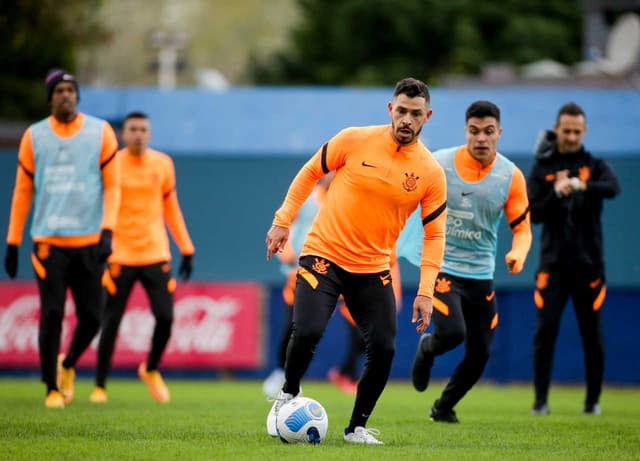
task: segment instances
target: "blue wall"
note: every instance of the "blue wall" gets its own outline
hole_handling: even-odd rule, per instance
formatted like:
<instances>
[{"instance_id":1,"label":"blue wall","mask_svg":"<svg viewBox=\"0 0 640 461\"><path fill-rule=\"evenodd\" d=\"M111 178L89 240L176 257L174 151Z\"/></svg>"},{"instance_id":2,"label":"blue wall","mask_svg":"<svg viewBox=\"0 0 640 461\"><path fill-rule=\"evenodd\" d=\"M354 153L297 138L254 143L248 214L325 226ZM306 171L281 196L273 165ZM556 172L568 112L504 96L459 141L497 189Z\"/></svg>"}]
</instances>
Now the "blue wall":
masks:
<instances>
[{"instance_id":1,"label":"blue wall","mask_svg":"<svg viewBox=\"0 0 640 461\"><path fill-rule=\"evenodd\" d=\"M243 88L217 93L185 89L167 93L152 89L117 89L81 88L81 110L119 123L128 111L141 108L150 114L153 125L153 146L171 154L175 159L179 199L196 247L194 279L207 280L257 280L269 286L272 293L268 306L269 349L263 375L275 362L275 341L279 334L282 308L279 292L282 279L276 262L266 263L264 236L296 170L324 141L345 126L387 122L386 104L392 89L313 89ZM538 131L552 125L559 105L573 99L586 109L589 129L585 142L597 154L605 156L620 178L623 195L605 204L604 227L609 293L604 309L605 337L608 346L606 379L613 382L640 382L640 364L634 352L640 349L640 340L635 330L640 294L640 246L635 242L640 223L637 201L640 196L640 91L634 90L580 90L562 89L481 88L462 90L435 89L432 93L433 118L423 130L423 139L432 149L464 143L464 109L475 99L490 99L501 105L504 131L499 148L527 173L532 163L531 151ZM531 295L538 250L539 229L534 227L534 245L524 271L516 276L509 276L501 263L510 243L510 231L502 223L496 277L501 320L496 337L493 355L484 376L501 381L531 379L531 349L536 314ZM392 377L407 378L418 337L409 323L410 309L417 281L417 269L402 262L405 308L400 315L398 349ZM558 348L555 376L565 380L582 380L582 353L572 311L564 317ZM309 372L310 377L322 377L344 345L344 323L340 317L333 320ZM0 213L0 227L5 233L16 165L16 149L0 153L0 202L6 212ZM460 349L438 359L433 376L446 377L462 354ZM32 278L29 257L30 245L21 247L19 278Z\"/></svg>"},{"instance_id":2,"label":"blue wall","mask_svg":"<svg viewBox=\"0 0 640 461\"><path fill-rule=\"evenodd\" d=\"M129 110L143 110L150 114L154 127L154 146L172 153L239 155L310 155L330 137L343 127L388 123L387 105L393 88L358 89L354 88L270 88L234 88L224 92L216 92L185 88L167 92L152 88L82 88L80 109L115 122L122 119ZM438 148L464 142L464 111L471 102L480 99L490 99L501 107L504 132L501 141L501 150L511 155L531 152L539 130L552 126L560 105L571 100L581 104L587 113L589 130L584 142L595 152L630 156L637 153L640 137L637 128L640 124L640 91L633 89L516 88L478 88L464 89L432 89L431 105L435 113L423 131L423 140L429 147Z\"/></svg>"},{"instance_id":3,"label":"blue wall","mask_svg":"<svg viewBox=\"0 0 640 461\"><path fill-rule=\"evenodd\" d=\"M281 283L281 274L276 262L267 263L265 257L264 236L292 178L306 159L299 156L183 156L175 157L179 199L196 248L194 278L206 280L255 280L272 284ZM604 229L608 284L615 288L640 288L640 245L635 244L637 231L640 227L640 216L630 210L638 210L637 201L640 196L640 156L608 158L608 160L619 176L623 191L619 198L605 202ZM501 288L532 286L538 255L539 226L534 226L534 244L524 271L516 276L508 275L503 263L503 257L511 243L511 233L503 222L500 231L499 249L495 283ZM5 155L0 154L0 185L0 201L7 211L0 214L0 230L6 232L16 165L15 150ZM31 277L27 247L22 248L18 277ZM417 283L417 275L402 261L405 284ZM530 158L514 157L525 173L529 170Z\"/></svg>"},{"instance_id":4,"label":"blue wall","mask_svg":"<svg viewBox=\"0 0 640 461\"><path fill-rule=\"evenodd\" d=\"M533 342L536 318L536 310L530 290L501 290L496 293L499 313L499 322L494 339L491 356L482 378L498 382L519 381L531 381L533 376ZM640 344L638 337L629 326L637 324L637 308L640 297L637 291L622 290L609 293L602 311L606 353L605 382L618 384L640 383L640 359L636 353ZM581 342L572 304L567 304L557 342L552 379L557 382L583 382L585 376ZM329 369L340 364L347 348L348 328L347 323L339 313L335 313L319 346L306 376L313 379L325 378ZM403 307L398 316L398 333L396 343L396 353L391 372L391 379L409 379L417 342L419 337L410 321L413 298L413 287L404 287ZM278 288L272 288L268 323L272 329L267 358L269 363L260 376L264 376L277 362L277 346L285 307ZM436 359L432 374L435 379L448 379L455 367L463 359L464 347L460 346Z\"/></svg>"}]
</instances>

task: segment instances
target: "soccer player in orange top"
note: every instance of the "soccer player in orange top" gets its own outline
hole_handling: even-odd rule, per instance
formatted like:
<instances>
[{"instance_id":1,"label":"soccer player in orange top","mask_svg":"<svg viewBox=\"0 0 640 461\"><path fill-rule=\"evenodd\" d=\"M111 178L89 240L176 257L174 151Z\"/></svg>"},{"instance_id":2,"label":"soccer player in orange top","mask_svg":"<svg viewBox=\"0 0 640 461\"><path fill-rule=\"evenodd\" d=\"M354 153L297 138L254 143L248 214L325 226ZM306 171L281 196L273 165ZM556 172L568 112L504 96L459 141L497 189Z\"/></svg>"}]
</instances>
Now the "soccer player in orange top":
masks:
<instances>
[{"instance_id":1,"label":"soccer player in orange top","mask_svg":"<svg viewBox=\"0 0 640 461\"><path fill-rule=\"evenodd\" d=\"M175 180L174 164L169 156L148 147L151 136L150 122L146 114L139 112L132 112L125 117L122 136L127 146L118 152L116 161L121 173L121 201L114 233L114 250L108 261L108 269L104 275L103 280L108 296L101 323L102 328L99 345L96 387L89 398L94 404L108 401L105 387L117 333L131 289L137 280L142 284L148 295L156 322L148 359L138 367L138 375L148 386L152 397L159 402L168 402L170 398L169 391L158 370L159 362L170 337L173 315L173 294L177 283L170 273L170 247L165 225L167 225L182 254L182 260L178 272L185 281L190 277L192 270L192 260L195 249L190 239L178 202Z\"/></svg>"},{"instance_id":2,"label":"soccer player in orange top","mask_svg":"<svg viewBox=\"0 0 640 461\"><path fill-rule=\"evenodd\" d=\"M341 294L365 339L367 359L358 387L351 419L344 433L344 440L350 443L381 444L376 430L366 428L366 424L387 382L395 349L396 311L390 271L390 258L396 241L409 215L421 204L424 233L420 283L413 307L413 321L421 332L428 326L431 314L433 289L444 251L446 210L446 186L444 172L419 139L420 131L431 115L429 90L423 82L407 77L397 83L388 110L391 121L388 125L344 129L322 146L297 174L266 236L267 258L282 250L289 236L289 228L301 206L319 179L330 171L336 172L324 206L319 211L304 244L299 262L293 317L293 332L289 343L285 371L286 382L273 404L268 421L284 404L300 393L300 382L310 363L316 347ZM275 428L268 428L269 434L275 434Z\"/></svg>"},{"instance_id":3,"label":"soccer player in orange top","mask_svg":"<svg viewBox=\"0 0 640 461\"><path fill-rule=\"evenodd\" d=\"M446 172L448 209L446 247L441 271L436 282L434 297L433 332L421 335L412 369L412 382L417 391L424 391L428 385L431 369L435 356L442 354L465 342L465 356L454 372L440 398L436 400L430 411L430 417L433 421L457 423L458 419L453 408L479 379L489 358L491 344L498 319L493 279L497 247L498 225L504 213L513 233L512 248L505 256L505 262L512 275L522 270L532 239L530 227L526 186L524 176L520 169L496 150L501 133L499 108L490 101L476 101L468 107L465 117L466 144L436 151L433 155ZM398 254L417 264L419 260L419 217L414 215L410 219L398 242ZM414 242L413 255L405 253L404 242ZM404 238L408 235L415 235L408 241Z\"/></svg>"},{"instance_id":4,"label":"soccer player in orange top","mask_svg":"<svg viewBox=\"0 0 640 461\"><path fill-rule=\"evenodd\" d=\"M98 332L102 293L100 281L105 262L111 251L111 240L120 198L117 169L114 160L117 147L117 140L112 128L106 121L78 112L79 88L75 77L63 70L56 69L47 74L45 84L52 115L28 127L23 136L19 147L17 173L8 232L5 268L10 278L16 277L18 265L18 250L32 202L34 206L31 234L34 244L31 258L38 284L40 299L39 347L42 380L47 386L46 408L60 408L72 402L74 391L74 365ZM67 356L58 356L67 288L73 295L78 321Z\"/></svg>"}]
</instances>

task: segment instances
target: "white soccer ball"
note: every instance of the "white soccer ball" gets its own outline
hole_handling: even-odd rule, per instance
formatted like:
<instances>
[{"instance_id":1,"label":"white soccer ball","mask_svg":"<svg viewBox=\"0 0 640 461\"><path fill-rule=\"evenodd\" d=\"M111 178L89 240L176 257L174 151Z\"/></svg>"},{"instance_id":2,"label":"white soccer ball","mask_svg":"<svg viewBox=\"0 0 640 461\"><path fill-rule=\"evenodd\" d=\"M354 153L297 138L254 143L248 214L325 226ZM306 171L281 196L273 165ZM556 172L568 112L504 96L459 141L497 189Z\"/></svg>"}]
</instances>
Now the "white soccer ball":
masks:
<instances>
[{"instance_id":1,"label":"white soccer ball","mask_svg":"<svg viewBox=\"0 0 640 461\"><path fill-rule=\"evenodd\" d=\"M328 429L328 418L325 408L317 401L307 397L297 397L284 404L280 409L277 415L276 426L278 435L284 443L305 443L316 444L322 442L326 436Z\"/></svg>"}]
</instances>

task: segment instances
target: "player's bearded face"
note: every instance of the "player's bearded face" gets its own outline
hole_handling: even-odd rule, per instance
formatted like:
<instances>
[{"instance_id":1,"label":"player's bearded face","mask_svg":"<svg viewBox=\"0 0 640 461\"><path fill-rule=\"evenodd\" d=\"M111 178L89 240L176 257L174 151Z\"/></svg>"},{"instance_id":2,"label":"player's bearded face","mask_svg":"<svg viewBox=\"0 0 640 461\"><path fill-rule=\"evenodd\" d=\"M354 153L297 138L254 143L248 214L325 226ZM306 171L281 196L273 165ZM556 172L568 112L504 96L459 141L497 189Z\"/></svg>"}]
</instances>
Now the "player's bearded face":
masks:
<instances>
[{"instance_id":1,"label":"player's bearded face","mask_svg":"<svg viewBox=\"0 0 640 461\"><path fill-rule=\"evenodd\" d=\"M389 103L389 111L391 119L392 133L397 143L404 145L414 143L419 136L423 126L430 117L432 112L427 106L426 101L423 97L419 97L411 98L403 94L401 94L395 97L393 101Z\"/></svg>"},{"instance_id":2,"label":"player's bearded face","mask_svg":"<svg viewBox=\"0 0 640 461\"><path fill-rule=\"evenodd\" d=\"M69 82L60 82L55 87L52 93L51 101L52 111L55 114L59 114L65 116L67 116L75 113L78 101L78 94L74 85Z\"/></svg>"}]
</instances>

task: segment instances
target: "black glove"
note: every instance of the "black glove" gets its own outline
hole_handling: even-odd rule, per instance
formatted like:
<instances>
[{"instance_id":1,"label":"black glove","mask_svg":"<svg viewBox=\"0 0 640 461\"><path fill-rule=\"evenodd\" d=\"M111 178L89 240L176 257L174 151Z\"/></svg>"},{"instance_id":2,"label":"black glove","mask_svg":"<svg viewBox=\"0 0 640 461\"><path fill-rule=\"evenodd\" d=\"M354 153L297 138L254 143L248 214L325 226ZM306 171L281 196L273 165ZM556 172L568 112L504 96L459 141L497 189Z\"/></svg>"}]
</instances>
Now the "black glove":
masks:
<instances>
[{"instance_id":1,"label":"black glove","mask_svg":"<svg viewBox=\"0 0 640 461\"><path fill-rule=\"evenodd\" d=\"M108 258L112 252L112 230L107 229L103 229L101 232L100 239L98 243L98 262L101 264L105 262Z\"/></svg>"},{"instance_id":2,"label":"black glove","mask_svg":"<svg viewBox=\"0 0 640 461\"><path fill-rule=\"evenodd\" d=\"M179 268L178 273L181 276L182 280L187 280L190 278L193 268L193 254L188 255L183 255L181 263Z\"/></svg>"},{"instance_id":3,"label":"black glove","mask_svg":"<svg viewBox=\"0 0 640 461\"><path fill-rule=\"evenodd\" d=\"M6 249L5 258L5 270L11 279L14 279L17 273L18 265L18 245L8 244Z\"/></svg>"}]
</instances>

